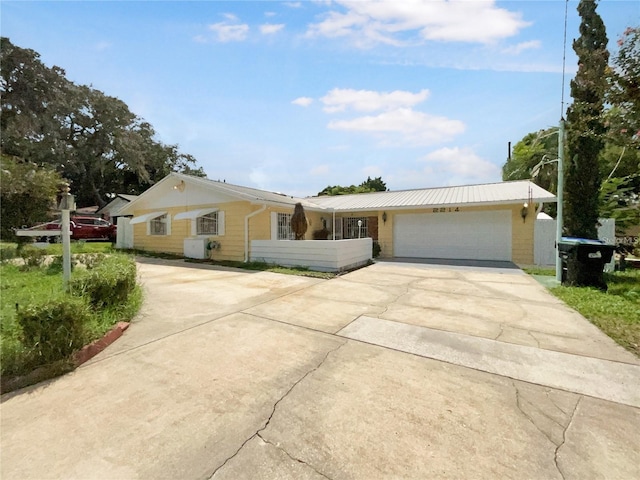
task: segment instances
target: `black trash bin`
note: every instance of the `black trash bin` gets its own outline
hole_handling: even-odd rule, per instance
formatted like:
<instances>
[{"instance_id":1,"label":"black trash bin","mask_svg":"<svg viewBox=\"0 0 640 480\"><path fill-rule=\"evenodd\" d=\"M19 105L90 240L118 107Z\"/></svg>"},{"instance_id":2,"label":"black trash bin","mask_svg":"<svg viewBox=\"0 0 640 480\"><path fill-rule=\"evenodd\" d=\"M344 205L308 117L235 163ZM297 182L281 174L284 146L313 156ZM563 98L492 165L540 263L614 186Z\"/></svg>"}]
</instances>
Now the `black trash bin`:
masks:
<instances>
[{"instance_id":1,"label":"black trash bin","mask_svg":"<svg viewBox=\"0 0 640 480\"><path fill-rule=\"evenodd\" d=\"M607 287L603 275L604 266L611 261L615 249L615 245L609 245L600 240L578 238L574 237L562 237L558 246L559 254L562 260L562 284L570 286L592 286L606 291Z\"/></svg>"}]
</instances>

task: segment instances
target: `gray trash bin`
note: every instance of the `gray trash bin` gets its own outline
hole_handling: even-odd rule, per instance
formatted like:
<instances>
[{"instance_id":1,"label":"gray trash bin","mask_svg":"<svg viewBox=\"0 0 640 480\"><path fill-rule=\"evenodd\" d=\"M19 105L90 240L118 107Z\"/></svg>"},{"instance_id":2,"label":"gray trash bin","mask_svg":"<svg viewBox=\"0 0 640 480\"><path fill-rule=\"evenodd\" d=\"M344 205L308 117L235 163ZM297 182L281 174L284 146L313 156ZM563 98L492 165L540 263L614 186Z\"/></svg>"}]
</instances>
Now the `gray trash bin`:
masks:
<instances>
[{"instance_id":1,"label":"gray trash bin","mask_svg":"<svg viewBox=\"0 0 640 480\"><path fill-rule=\"evenodd\" d=\"M592 286L607 291L607 286L603 274L604 266L611 261L615 249L615 245L609 245L600 240L578 238L574 237L563 237L558 246L559 254L562 260L563 271L562 274L562 284L569 286Z\"/></svg>"}]
</instances>

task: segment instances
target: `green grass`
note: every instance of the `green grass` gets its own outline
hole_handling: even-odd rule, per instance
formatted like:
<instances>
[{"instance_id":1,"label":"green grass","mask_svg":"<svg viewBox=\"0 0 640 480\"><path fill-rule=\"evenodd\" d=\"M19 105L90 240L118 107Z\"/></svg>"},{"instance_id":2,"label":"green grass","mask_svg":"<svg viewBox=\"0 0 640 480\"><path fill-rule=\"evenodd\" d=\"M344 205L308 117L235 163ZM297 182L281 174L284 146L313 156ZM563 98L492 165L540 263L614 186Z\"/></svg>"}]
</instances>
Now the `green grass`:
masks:
<instances>
[{"instance_id":1,"label":"green grass","mask_svg":"<svg viewBox=\"0 0 640 480\"><path fill-rule=\"evenodd\" d=\"M23 270L18 266L8 263L0 265L0 340L1 344L0 357L0 364L2 375L22 375L28 373L27 367L22 363L27 353L20 342L21 330L16 319L16 309L31 304L51 301L65 295L62 284L62 276L60 263L46 267ZM142 290L137 286L124 304L101 310L93 316L90 323L85 326L88 332L89 341L98 339L118 322L131 320L138 311L142 303Z\"/></svg>"},{"instance_id":2,"label":"green grass","mask_svg":"<svg viewBox=\"0 0 640 480\"><path fill-rule=\"evenodd\" d=\"M254 271L266 271L276 273L310 277L314 278L329 279L333 278L337 275L335 273L314 271L304 267L287 267L261 262L220 261L212 260L203 260L185 259L185 261L192 263L201 263L242 269Z\"/></svg>"},{"instance_id":3,"label":"green grass","mask_svg":"<svg viewBox=\"0 0 640 480\"><path fill-rule=\"evenodd\" d=\"M238 268L255 271L266 271L276 273L292 275L305 276L315 278L330 279L335 277L336 273L314 271L303 267L286 267L273 264L269 264L264 262L248 262L222 261L210 261L205 262L210 264Z\"/></svg>"},{"instance_id":4,"label":"green grass","mask_svg":"<svg viewBox=\"0 0 640 480\"><path fill-rule=\"evenodd\" d=\"M555 276L556 272L554 267L546 267L530 266L528 267L522 267L522 270L530 275L551 276Z\"/></svg>"},{"instance_id":5,"label":"green grass","mask_svg":"<svg viewBox=\"0 0 640 480\"><path fill-rule=\"evenodd\" d=\"M622 272L605 273L605 279L608 285L608 292L603 292L594 288L560 286L550 289L553 294L575 309L618 343L640 357L640 270L636 269Z\"/></svg>"},{"instance_id":6,"label":"green grass","mask_svg":"<svg viewBox=\"0 0 640 480\"><path fill-rule=\"evenodd\" d=\"M88 242L80 240L80 241L71 241L71 254L84 253L111 253L115 251L112 243L108 242ZM20 258L20 250L17 243L4 242L0 242L0 259L2 260L16 258ZM47 255L62 255L62 244L50 244L43 248ZM25 243L22 247L33 248L31 243Z\"/></svg>"},{"instance_id":7,"label":"green grass","mask_svg":"<svg viewBox=\"0 0 640 480\"><path fill-rule=\"evenodd\" d=\"M88 242L80 240L71 242L71 254L82 253L111 253L116 250L111 242ZM62 255L62 244L51 244L46 249L48 254L53 255Z\"/></svg>"}]
</instances>

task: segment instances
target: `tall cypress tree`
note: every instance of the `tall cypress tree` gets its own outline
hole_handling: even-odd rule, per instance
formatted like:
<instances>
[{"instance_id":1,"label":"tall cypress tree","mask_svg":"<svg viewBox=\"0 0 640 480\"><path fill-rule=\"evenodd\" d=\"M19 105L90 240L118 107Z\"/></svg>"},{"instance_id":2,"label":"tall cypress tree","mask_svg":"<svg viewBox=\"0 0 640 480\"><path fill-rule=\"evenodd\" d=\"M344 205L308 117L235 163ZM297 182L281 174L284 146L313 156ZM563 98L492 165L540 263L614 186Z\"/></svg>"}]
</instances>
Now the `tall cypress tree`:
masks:
<instances>
[{"instance_id":1,"label":"tall cypress tree","mask_svg":"<svg viewBox=\"0 0 640 480\"><path fill-rule=\"evenodd\" d=\"M568 235L586 238L597 238L598 203L601 180L599 169L598 156L604 145L603 136L605 129L602 116L605 92L607 87L606 74L609 56L607 45L608 41L604 24L596 10L597 0L580 0L577 10L581 18L580 35L573 43L573 48L578 57L578 71L571 83L571 95L574 100L567 113L567 160L565 191L565 227Z\"/></svg>"}]
</instances>

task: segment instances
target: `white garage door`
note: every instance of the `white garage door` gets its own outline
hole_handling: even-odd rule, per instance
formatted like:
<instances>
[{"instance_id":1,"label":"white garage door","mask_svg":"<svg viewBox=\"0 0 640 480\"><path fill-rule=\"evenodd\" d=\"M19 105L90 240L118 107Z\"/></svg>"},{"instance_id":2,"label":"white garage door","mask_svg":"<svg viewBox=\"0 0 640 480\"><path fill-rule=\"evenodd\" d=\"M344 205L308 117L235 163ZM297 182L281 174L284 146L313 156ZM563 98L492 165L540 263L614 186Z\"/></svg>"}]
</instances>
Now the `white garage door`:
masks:
<instances>
[{"instance_id":1,"label":"white garage door","mask_svg":"<svg viewBox=\"0 0 640 480\"><path fill-rule=\"evenodd\" d=\"M511 238L512 234L510 209L481 212L465 212L422 214L404 214L394 215L394 255L398 257L492 260L511 260Z\"/></svg>"}]
</instances>

